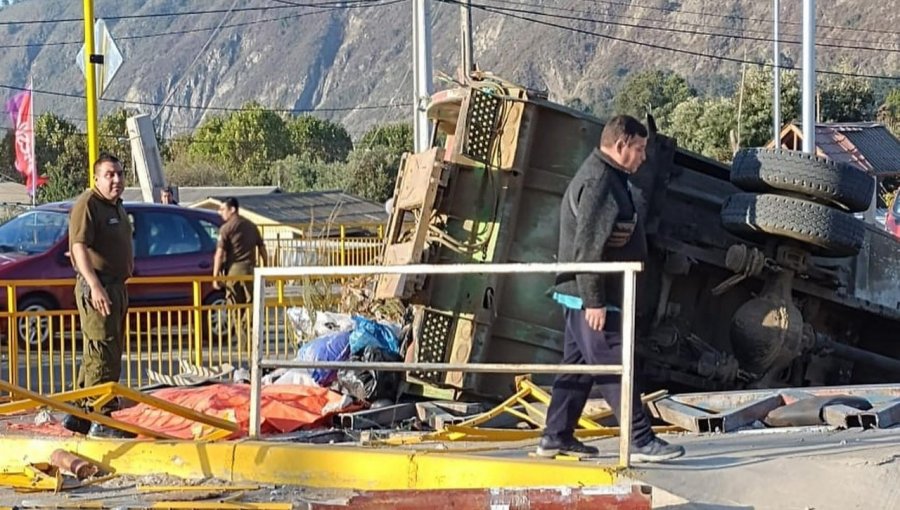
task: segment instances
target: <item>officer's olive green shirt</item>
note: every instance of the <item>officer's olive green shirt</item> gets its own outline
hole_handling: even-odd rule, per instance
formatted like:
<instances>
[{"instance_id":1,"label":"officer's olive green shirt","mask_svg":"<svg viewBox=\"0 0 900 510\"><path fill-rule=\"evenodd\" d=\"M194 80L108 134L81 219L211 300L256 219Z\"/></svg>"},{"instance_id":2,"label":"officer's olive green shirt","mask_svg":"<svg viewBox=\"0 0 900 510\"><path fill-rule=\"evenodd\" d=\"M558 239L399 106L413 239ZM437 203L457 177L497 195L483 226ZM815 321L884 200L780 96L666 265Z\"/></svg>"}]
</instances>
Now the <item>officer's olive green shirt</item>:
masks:
<instances>
[{"instance_id":1,"label":"officer's olive green shirt","mask_svg":"<svg viewBox=\"0 0 900 510\"><path fill-rule=\"evenodd\" d=\"M69 249L76 243L83 243L87 248L90 264L100 277L124 281L132 275L133 267L132 226L120 199L114 203L109 201L93 189L83 192L76 201L71 210L69 224Z\"/></svg>"},{"instance_id":2,"label":"officer's olive green shirt","mask_svg":"<svg viewBox=\"0 0 900 510\"><path fill-rule=\"evenodd\" d=\"M264 246L262 237L256 225L246 219L235 214L220 227L219 236L217 246L225 251L226 257L226 267L229 268L236 265L245 267L252 271L251 267L255 267L257 258L257 248Z\"/></svg>"}]
</instances>

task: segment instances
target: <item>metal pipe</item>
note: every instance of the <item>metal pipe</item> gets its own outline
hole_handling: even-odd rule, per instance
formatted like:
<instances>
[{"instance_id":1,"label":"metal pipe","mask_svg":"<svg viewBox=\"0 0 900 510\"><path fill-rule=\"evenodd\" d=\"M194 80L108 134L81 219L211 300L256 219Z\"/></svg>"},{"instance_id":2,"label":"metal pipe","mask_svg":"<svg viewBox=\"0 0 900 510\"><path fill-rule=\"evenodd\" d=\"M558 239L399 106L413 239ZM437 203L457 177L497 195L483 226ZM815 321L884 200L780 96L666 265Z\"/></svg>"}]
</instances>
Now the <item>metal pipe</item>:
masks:
<instances>
[{"instance_id":1,"label":"metal pipe","mask_svg":"<svg viewBox=\"0 0 900 510\"><path fill-rule=\"evenodd\" d=\"M465 372L471 373L556 374L562 373L577 374L617 375L623 373L622 367L618 365L549 364L474 363L438 363L416 362L370 362L275 360L260 360L260 368L311 368L337 370L359 370L410 371Z\"/></svg>"},{"instance_id":2,"label":"metal pipe","mask_svg":"<svg viewBox=\"0 0 900 510\"><path fill-rule=\"evenodd\" d=\"M624 272L623 304L629 312L622 314L622 329L623 339L621 367L622 371L621 384L620 449L620 466L628 469L630 462L630 452L633 423L632 406L634 375L635 313L636 307L636 272Z\"/></svg>"},{"instance_id":3,"label":"metal pipe","mask_svg":"<svg viewBox=\"0 0 900 510\"><path fill-rule=\"evenodd\" d=\"M900 360L868 351L831 340L825 340L824 343L825 348L831 351L835 356L876 368L890 372L900 373Z\"/></svg>"},{"instance_id":4,"label":"metal pipe","mask_svg":"<svg viewBox=\"0 0 900 510\"><path fill-rule=\"evenodd\" d=\"M254 276L253 290L255 298L252 302L253 311L252 324L250 376L250 412L248 434L251 439L256 439L260 437L261 421L261 343L264 337L264 329L263 318L265 314L264 280L258 276Z\"/></svg>"},{"instance_id":5,"label":"metal pipe","mask_svg":"<svg viewBox=\"0 0 900 510\"><path fill-rule=\"evenodd\" d=\"M816 0L803 0L803 48L802 63L803 69L802 92L803 112L802 110L803 152L811 155L815 154L816 102L816 59L815 44L816 22Z\"/></svg>"},{"instance_id":6,"label":"metal pipe","mask_svg":"<svg viewBox=\"0 0 900 510\"><path fill-rule=\"evenodd\" d=\"M599 263L514 263L492 264L440 264L436 265L418 264L387 266L318 266L272 267L256 268L253 275L265 278L286 278L306 276L344 276L398 274L434 275L439 274L447 275L458 274L518 274L541 273L617 273L642 271L643 266L640 262L601 262Z\"/></svg>"},{"instance_id":7,"label":"metal pipe","mask_svg":"<svg viewBox=\"0 0 900 510\"><path fill-rule=\"evenodd\" d=\"M474 70L473 51L472 25L471 4L470 0L462 0L460 3L460 20L461 32L460 36L461 52L461 65L464 77L468 77L470 72Z\"/></svg>"},{"instance_id":8,"label":"metal pipe","mask_svg":"<svg viewBox=\"0 0 900 510\"><path fill-rule=\"evenodd\" d=\"M430 126L426 110L427 103L432 93L431 29L429 0L412 0L413 8L413 38L414 98L413 102L414 114L414 152L421 152L429 148Z\"/></svg>"},{"instance_id":9,"label":"metal pipe","mask_svg":"<svg viewBox=\"0 0 900 510\"><path fill-rule=\"evenodd\" d=\"M779 38L780 28L780 0L774 0L773 13L774 13L773 48L774 63L773 92L773 115L774 139L776 142L776 148L781 146L780 140L781 122L781 62Z\"/></svg>"}]
</instances>

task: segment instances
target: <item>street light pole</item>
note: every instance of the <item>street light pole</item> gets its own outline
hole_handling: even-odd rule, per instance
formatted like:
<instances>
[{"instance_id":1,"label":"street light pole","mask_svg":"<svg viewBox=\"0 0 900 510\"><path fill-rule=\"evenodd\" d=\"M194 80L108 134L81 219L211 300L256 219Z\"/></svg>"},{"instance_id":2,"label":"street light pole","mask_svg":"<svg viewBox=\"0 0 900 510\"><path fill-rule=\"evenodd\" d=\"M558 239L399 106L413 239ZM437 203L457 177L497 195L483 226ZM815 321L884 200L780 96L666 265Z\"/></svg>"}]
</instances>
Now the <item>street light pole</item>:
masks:
<instances>
[{"instance_id":1,"label":"street light pole","mask_svg":"<svg viewBox=\"0 0 900 510\"><path fill-rule=\"evenodd\" d=\"M803 0L803 50L802 61L803 68L802 91L802 126L803 136L802 151L808 154L815 154L816 110L815 104L816 100L816 56L815 43L816 21L816 0Z\"/></svg>"},{"instance_id":2,"label":"street light pole","mask_svg":"<svg viewBox=\"0 0 900 510\"><path fill-rule=\"evenodd\" d=\"M774 138L777 148L781 146L780 136L781 128L781 107L780 103L781 89L781 63L779 37L780 27L779 28L780 16L780 0L774 0L774 29L773 33L774 51L773 106L773 112Z\"/></svg>"},{"instance_id":3,"label":"street light pole","mask_svg":"<svg viewBox=\"0 0 900 510\"><path fill-rule=\"evenodd\" d=\"M428 149L430 145L430 126L426 111L427 103L432 93L431 25L430 10L430 0L411 0L413 9L413 54L414 88L413 108L414 122L414 152L420 152Z\"/></svg>"},{"instance_id":4,"label":"street light pole","mask_svg":"<svg viewBox=\"0 0 900 510\"><path fill-rule=\"evenodd\" d=\"M97 159L99 154L98 145L98 108L95 63L100 56L95 55L94 26L94 0L83 0L84 29L85 49L84 53L85 87L85 92L87 116L88 160L89 187L93 185L94 177L93 164Z\"/></svg>"}]
</instances>

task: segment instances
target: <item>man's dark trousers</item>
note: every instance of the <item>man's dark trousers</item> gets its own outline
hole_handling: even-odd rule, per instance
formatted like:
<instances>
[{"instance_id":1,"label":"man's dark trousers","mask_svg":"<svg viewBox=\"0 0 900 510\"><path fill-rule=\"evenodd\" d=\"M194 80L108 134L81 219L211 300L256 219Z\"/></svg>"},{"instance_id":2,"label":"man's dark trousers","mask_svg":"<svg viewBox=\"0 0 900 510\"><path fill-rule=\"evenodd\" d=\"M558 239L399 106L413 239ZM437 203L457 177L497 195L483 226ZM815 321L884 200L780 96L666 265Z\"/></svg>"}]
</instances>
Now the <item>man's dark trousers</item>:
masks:
<instances>
[{"instance_id":1,"label":"man's dark trousers","mask_svg":"<svg viewBox=\"0 0 900 510\"><path fill-rule=\"evenodd\" d=\"M552 396L547 415L545 434L548 438L565 440L573 437L574 427L582 414L593 384L597 384L606 401L621 424L621 384L619 375L592 375L559 374L553 386ZM608 311L604 331L593 330L587 323L584 310L565 308L566 326L562 364L620 364L622 359L621 313ZM646 445L653 437L650 421L641 404L639 391L635 388L633 395L633 444L638 447Z\"/></svg>"}]
</instances>

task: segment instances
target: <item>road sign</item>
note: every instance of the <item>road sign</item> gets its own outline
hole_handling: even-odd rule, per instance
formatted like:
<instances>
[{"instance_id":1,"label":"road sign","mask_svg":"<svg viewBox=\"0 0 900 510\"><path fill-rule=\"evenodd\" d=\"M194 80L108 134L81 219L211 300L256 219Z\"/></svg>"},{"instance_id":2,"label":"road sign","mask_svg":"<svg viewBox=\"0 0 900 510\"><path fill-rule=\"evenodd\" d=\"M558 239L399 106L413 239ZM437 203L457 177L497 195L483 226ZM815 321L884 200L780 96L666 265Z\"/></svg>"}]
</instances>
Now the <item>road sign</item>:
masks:
<instances>
[{"instance_id":1,"label":"road sign","mask_svg":"<svg viewBox=\"0 0 900 510\"><path fill-rule=\"evenodd\" d=\"M97 74L96 80L97 86L97 98L101 97L123 62L123 57L111 35L103 19L96 19L94 28L95 54L103 55L103 64L97 64L96 70ZM77 57L77 64L84 74L85 45L83 45Z\"/></svg>"}]
</instances>

